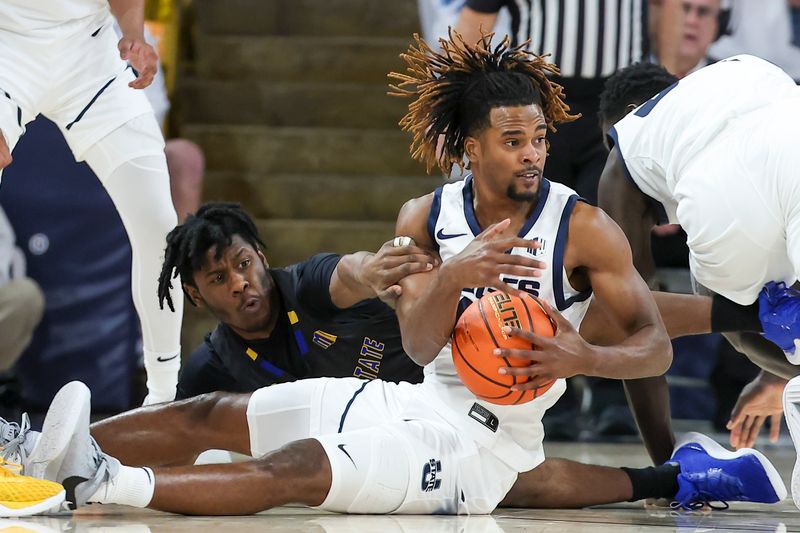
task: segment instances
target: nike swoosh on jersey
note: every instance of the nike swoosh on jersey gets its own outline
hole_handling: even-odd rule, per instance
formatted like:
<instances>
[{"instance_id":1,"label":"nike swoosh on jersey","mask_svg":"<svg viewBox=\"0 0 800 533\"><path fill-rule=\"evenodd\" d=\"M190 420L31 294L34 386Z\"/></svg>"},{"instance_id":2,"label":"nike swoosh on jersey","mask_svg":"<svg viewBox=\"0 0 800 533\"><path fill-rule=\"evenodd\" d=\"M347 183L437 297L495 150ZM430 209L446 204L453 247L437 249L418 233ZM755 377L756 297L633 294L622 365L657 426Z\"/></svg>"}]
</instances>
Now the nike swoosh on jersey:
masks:
<instances>
[{"instance_id":1,"label":"nike swoosh on jersey","mask_svg":"<svg viewBox=\"0 0 800 533\"><path fill-rule=\"evenodd\" d=\"M442 228L437 232L436 236L438 239L445 240L459 237L467 235L466 233L452 234L445 234Z\"/></svg>"},{"instance_id":2,"label":"nike swoosh on jersey","mask_svg":"<svg viewBox=\"0 0 800 533\"><path fill-rule=\"evenodd\" d=\"M160 362L166 362L174 359L178 357L179 354L176 354L170 357L164 358L160 356L157 357L157 361Z\"/></svg>"}]
</instances>

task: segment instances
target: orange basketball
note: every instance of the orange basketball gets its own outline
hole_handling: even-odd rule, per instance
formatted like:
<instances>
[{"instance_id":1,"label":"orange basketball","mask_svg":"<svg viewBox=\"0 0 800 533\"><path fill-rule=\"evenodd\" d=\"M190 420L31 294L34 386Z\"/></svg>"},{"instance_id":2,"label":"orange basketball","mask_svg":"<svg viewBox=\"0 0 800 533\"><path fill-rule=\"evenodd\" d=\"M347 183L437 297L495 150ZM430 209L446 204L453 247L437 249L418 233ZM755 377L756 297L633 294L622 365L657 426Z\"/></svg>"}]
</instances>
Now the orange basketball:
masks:
<instances>
[{"instance_id":1,"label":"orange basketball","mask_svg":"<svg viewBox=\"0 0 800 533\"><path fill-rule=\"evenodd\" d=\"M538 299L526 293L522 293L522 297L513 296L503 292L494 291L486 294L467 308L457 322L452 339L452 356L457 373L466 387L480 399L496 404L508 405L526 403L545 393L554 384L553 380L535 389L523 391L511 391L510 386L528 381L528 376L500 375L498 368L529 366L530 360L495 356L492 351L496 348L525 349L537 349L531 343L520 338L506 336L500 328L507 326L530 330L541 336L554 336L556 327L554 322Z\"/></svg>"}]
</instances>

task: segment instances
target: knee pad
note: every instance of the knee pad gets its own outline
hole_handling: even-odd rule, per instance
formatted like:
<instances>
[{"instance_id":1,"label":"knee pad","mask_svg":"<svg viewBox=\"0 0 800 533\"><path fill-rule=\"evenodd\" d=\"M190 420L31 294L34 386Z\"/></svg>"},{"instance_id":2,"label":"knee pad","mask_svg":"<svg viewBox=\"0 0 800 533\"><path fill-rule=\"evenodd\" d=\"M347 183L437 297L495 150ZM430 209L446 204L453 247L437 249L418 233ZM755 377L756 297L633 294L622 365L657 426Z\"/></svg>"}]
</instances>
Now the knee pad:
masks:
<instances>
[{"instance_id":1,"label":"knee pad","mask_svg":"<svg viewBox=\"0 0 800 533\"><path fill-rule=\"evenodd\" d=\"M164 138L153 114L149 113L132 119L101 139L87 150L84 155L84 159L103 183L124 163L133 161L144 156L157 156L163 160L158 165L163 167L165 174L167 170L164 152Z\"/></svg>"}]
</instances>

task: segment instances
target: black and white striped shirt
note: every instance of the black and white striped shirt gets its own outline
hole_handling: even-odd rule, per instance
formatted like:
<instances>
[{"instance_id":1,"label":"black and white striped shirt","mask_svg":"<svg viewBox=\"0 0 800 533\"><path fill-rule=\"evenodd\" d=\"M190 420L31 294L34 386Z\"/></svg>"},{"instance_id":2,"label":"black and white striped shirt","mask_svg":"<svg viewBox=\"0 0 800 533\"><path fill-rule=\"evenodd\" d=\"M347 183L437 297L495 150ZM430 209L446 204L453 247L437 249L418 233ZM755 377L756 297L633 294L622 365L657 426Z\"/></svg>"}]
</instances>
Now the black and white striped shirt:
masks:
<instances>
[{"instance_id":1,"label":"black and white striped shirt","mask_svg":"<svg viewBox=\"0 0 800 533\"><path fill-rule=\"evenodd\" d=\"M598 79L608 77L619 69L644 59L649 51L647 27L647 0L468 0L465 5L478 12L493 13L505 6L510 10L512 20L511 35L513 45L531 38L530 51L541 54L549 52L551 61L560 67L562 78Z\"/></svg>"}]
</instances>

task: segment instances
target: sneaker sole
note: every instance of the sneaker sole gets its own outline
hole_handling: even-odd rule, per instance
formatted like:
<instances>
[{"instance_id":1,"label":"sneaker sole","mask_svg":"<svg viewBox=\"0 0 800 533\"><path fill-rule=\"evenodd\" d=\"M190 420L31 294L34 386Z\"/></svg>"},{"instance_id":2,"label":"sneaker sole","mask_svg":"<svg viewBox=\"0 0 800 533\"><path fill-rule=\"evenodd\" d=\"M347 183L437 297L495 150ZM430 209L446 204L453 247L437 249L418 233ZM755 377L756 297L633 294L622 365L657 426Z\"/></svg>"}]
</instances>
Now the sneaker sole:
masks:
<instances>
[{"instance_id":1,"label":"sneaker sole","mask_svg":"<svg viewBox=\"0 0 800 533\"><path fill-rule=\"evenodd\" d=\"M73 381L61 388L54 398L46 416L41 433L34 448L29 456L24 474L37 478L55 481L69 444L78 426L82 420L88 423L90 404L90 392L86 385L77 381Z\"/></svg>"},{"instance_id":2,"label":"sneaker sole","mask_svg":"<svg viewBox=\"0 0 800 533\"><path fill-rule=\"evenodd\" d=\"M785 387L783 394L783 400L784 414L797 456L791 479L791 491L793 500L796 506L800 510L800 412L798 411L800 402L800 377L795 377L789 381Z\"/></svg>"},{"instance_id":3,"label":"sneaker sole","mask_svg":"<svg viewBox=\"0 0 800 533\"><path fill-rule=\"evenodd\" d=\"M54 508L61 506L65 499L65 491L63 490L55 495L36 504L23 508L16 509L7 507L0 503L0 517L19 517L30 516L46 512Z\"/></svg>"},{"instance_id":4,"label":"sneaker sole","mask_svg":"<svg viewBox=\"0 0 800 533\"><path fill-rule=\"evenodd\" d=\"M713 457L719 459L732 459L747 455L752 455L756 457L764 469L779 501L782 501L787 495L787 489L778 472L769 460L760 451L750 448L746 448L735 451L731 451L726 449L715 441L707 436L696 432L691 432L684 435L675 445L676 450L682 446L689 443L698 443Z\"/></svg>"}]
</instances>

